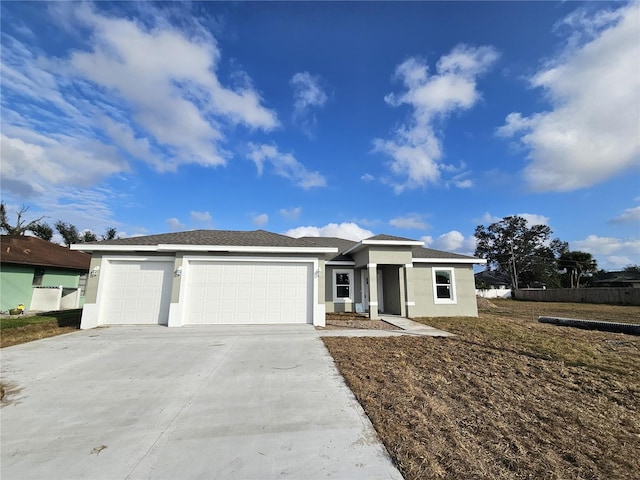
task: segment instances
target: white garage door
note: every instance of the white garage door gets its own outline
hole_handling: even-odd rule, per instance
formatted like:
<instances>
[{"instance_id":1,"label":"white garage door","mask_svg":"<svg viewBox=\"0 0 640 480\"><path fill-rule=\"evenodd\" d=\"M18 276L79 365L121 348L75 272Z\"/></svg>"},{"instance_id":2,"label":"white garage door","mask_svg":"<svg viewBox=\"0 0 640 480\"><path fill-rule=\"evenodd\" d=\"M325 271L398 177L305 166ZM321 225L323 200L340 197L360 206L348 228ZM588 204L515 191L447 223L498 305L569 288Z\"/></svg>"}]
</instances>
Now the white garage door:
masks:
<instances>
[{"instance_id":1,"label":"white garage door","mask_svg":"<svg viewBox=\"0 0 640 480\"><path fill-rule=\"evenodd\" d=\"M190 260L186 271L184 288L185 300L184 324L264 324L287 323L312 323L311 303L312 299L312 263L235 261L208 261Z\"/></svg>"},{"instance_id":2,"label":"white garage door","mask_svg":"<svg viewBox=\"0 0 640 480\"><path fill-rule=\"evenodd\" d=\"M109 260L104 269L100 274L104 282L103 289L100 295L100 315L99 324L167 324L171 295L173 272L173 260Z\"/></svg>"}]
</instances>

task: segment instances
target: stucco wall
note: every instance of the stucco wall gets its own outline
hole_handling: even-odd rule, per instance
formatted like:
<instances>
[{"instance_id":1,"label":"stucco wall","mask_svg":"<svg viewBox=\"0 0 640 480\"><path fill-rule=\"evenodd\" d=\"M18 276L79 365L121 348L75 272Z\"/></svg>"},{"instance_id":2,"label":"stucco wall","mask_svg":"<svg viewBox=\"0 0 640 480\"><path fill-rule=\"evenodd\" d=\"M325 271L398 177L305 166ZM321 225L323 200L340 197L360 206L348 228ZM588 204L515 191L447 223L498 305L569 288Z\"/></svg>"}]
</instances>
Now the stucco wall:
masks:
<instances>
[{"instance_id":1,"label":"stucco wall","mask_svg":"<svg viewBox=\"0 0 640 480\"><path fill-rule=\"evenodd\" d=\"M371 246L369 249L369 263L375 263L380 265L385 264L404 265L412 262L412 255L410 247L393 247Z\"/></svg>"},{"instance_id":2,"label":"stucco wall","mask_svg":"<svg viewBox=\"0 0 640 480\"><path fill-rule=\"evenodd\" d=\"M434 299L432 272L433 268L451 268L452 264L425 264L415 263L413 270L415 307L411 308L410 315L414 317L457 316L477 316L477 305L475 293L475 283L472 265L461 265L454 268L455 287L457 300L455 304L435 304Z\"/></svg>"},{"instance_id":3,"label":"stucco wall","mask_svg":"<svg viewBox=\"0 0 640 480\"><path fill-rule=\"evenodd\" d=\"M15 308L20 303L24 304L27 309L29 309L32 295L32 284L34 273L34 267L30 266L25 266L2 264L0 276L0 310L5 311Z\"/></svg>"},{"instance_id":4,"label":"stucco wall","mask_svg":"<svg viewBox=\"0 0 640 480\"><path fill-rule=\"evenodd\" d=\"M91 273L92 270L97 267L101 267L102 259L102 255L98 253L93 253L90 265L89 273L87 277L87 281L85 291L85 304L94 304L96 303L98 287L101 276L99 271L97 276L92 276Z\"/></svg>"},{"instance_id":5,"label":"stucco wall","mask_svg":"<svg viewBox=\"0 0 640 480\"><path fill-rule=\"evenodd\" d=\"M66 288L77 288L78 286L80 273L78 272L57 270L53 269L45 269L45 274L41 286L46 287L55 287L62 286Z\"/></svg>"},{"instance_id":6,"label":"stucco wall","mask_svg":"<svg viewBox=\"0 0 640 480\"><path fill-rule=\"evenodd\" d=\"M3 264L1 268L0 281L0 310L7 310L15 308L20 303L24 304L27 310L31 309L31 304L33 293L33 288L32 284L36 267L30 266ZM80 272L68 271L52 268L42 268L44 271L41 287L55 287L62 286L66 288L77 288L79 280Z\"/></svg>"},{"instance_id":7,"label":"stucco wall","mask_svg":"<svg viewBox=\"0 0 640 480\"><path fill-rule=\"evenodd\" d=\"M324 288L324 296L319 295L319 299L324 299L326 311L327 313L340 312L351 312L355 311L355 304L359 299L360 294L359 289L360 280L359 279L360 272L352 267L350 266L329 266L325 265L324 272L324 280L323 284ZM335 270L353 270L354 280L352 287L352 296L354 300L353 302L334 302L333 278Z\"/></svg>"}]
</instances>

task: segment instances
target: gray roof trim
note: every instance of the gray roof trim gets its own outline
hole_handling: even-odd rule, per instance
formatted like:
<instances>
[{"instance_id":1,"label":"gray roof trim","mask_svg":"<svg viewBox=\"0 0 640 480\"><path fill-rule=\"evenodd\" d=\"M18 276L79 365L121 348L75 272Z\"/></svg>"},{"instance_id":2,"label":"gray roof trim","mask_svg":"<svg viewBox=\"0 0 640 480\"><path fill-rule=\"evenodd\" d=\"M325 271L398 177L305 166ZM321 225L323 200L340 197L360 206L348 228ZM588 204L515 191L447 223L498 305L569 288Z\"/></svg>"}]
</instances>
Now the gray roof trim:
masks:
<instances>
[{"instance_id":1,"label":"gray roof trim","mask_svg":"<svg viewBox=\"0 0 640 480\"><path fill-rule=\"evenodd\" d=\"M447 264L486 264L488 260L477 258L470 257L468 258L413 258L413 263Z\"/></svg>"},{"instance_id":2,"label":"gray roof trim","mask_svg":"<svg viewBox=\"0 0 640 480\"><path fill-rule=\"evenodd\" d=\"M332 266L355 266L355 262L353 261L349 261L332 260L325 262L325 265Z\"/></svg>"}]
</instances>

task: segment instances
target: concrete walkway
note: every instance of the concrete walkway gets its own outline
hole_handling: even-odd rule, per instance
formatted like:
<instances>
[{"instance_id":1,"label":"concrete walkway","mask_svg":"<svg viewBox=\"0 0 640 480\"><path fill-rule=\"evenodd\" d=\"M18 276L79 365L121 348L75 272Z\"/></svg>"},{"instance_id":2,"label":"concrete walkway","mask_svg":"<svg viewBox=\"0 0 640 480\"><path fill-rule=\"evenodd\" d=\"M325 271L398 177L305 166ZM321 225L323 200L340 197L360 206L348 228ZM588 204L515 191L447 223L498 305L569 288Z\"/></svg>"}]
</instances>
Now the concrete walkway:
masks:
<instances>
[{"instance_id":1,"label":"concrete walkway","mask_svg":"<svg viewBox=\"0 0 640 480\"><path fill-rule=\"evenodd\" d=\"M409 335L442 337L455 336L454 334L425 325L411 320L407 318L394 315L383 315L378 316L380 319L401 329L402 330L369 330L365 329L325 330L320 330L319 335L324 337L335 336L359 337L366 336L377 337Z\"/></svg>"},{"instance_id":2,"label":"concrete walkway","mask_svg":"<svg viewBox=\"0 0 640 480\"><path fill-rule=\"evenodd\" d=\"M1 409L1 479L269 479L273 478L402 479L365 414L340 375L313 326L295 326L251 326L247 327L209 326L179 328L127 326L87 330L2 349L2 382L10 389Z\"/></svg>"}]
</instances>

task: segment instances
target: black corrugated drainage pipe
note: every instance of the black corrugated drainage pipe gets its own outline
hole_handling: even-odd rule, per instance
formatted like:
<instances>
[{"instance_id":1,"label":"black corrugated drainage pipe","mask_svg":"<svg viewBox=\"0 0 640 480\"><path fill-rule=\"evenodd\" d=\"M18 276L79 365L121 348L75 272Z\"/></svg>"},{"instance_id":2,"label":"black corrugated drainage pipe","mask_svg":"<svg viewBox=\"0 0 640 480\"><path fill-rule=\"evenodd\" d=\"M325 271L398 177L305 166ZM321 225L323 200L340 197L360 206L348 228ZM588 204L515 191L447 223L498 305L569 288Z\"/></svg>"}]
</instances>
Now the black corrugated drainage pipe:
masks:
<instances>
[{"instance_id":1,"label":"black corrugated drainage pipe","mask_svg":"<svg viewBox=\"0 0 640 480\"><path fill-rule=\"evenodd\" d=\"M586 320L555 317L539 316L539 322L553 324L561 326L569 326L578 328L628 334L635 335L640 335L640 324L621 323L617 322L599 321Z\"/></svg>"}]
</instances>

